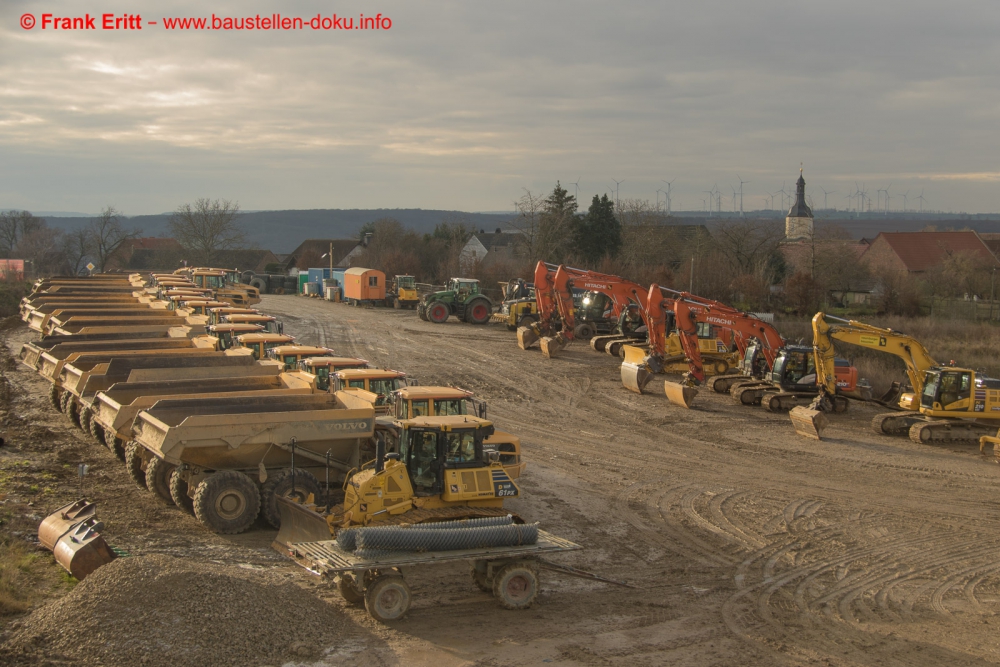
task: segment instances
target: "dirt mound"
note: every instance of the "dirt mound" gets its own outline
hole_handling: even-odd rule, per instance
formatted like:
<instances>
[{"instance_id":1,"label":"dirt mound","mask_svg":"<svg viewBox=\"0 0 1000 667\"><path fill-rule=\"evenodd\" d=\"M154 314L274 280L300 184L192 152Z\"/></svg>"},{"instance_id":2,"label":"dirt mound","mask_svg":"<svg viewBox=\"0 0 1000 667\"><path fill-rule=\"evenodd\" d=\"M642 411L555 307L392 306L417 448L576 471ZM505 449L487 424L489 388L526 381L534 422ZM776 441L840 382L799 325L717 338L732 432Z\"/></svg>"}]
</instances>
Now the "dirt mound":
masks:
<instances>
[{"instance_id":1,"label":"dirt mound","mask_svg":"<svg viewBox=\"0 0 1000 667\"><path fill-rule=\"evenodd\" d=\"M169 556L153 555L119 559L98 570L63 598L37 609L7 638L6 647L0 651L0 662L7 664L61 664L142 665L148 667L163 665L264 665L319 657L323 649L337 644L347 624L341 612L274 573L258 570L239 570L201 563L190 563Z\"/></svg>"}]
</instances>

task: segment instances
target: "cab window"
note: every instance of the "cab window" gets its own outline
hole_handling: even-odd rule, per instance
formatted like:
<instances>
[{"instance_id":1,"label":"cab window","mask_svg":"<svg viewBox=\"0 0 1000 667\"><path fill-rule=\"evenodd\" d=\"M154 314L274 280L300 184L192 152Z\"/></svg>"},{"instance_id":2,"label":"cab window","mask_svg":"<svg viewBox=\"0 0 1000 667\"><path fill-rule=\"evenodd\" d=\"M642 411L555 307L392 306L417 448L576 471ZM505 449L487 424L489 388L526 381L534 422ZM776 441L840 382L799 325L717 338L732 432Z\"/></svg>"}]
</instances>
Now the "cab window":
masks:
<instances>
[{"instance_id":1,"label":"cab window","mask_svg":"<svg viewBox=\"0 0 1000 667\"><path fill-rule=\"evenodd\" d=\"M389 400L389 396L396 388L395 379L372 379L369 384L369 391L378 394L378 399L375 405L387 405Z\"/></svg>"},{"instance_id":2,"label":"cab window","mask_svg":"<svg viewBox=\"0 0 1000 667\"><path fill-rule=\"evenodd\" d=\"M293 368L296 362L297 358L295 355L284 355L284 361L287 367Z\"/></svg>"},{"instance_id":3,"label":"cab window","mask_svg":"<svg viewBox=\"0 0 1000 667\"><path fill-rule=\"evenodd\" d=\"M410 470L415 491L420 492L433 492L437 490L438 485L438 471L437 433L433 431L413 431L411 435L411 454L408 469Z\"/></svg>"},{"instance_id":4,"label":"cab window","mask_svg":"<svg viewBox=\"0 0 1000 667\"><path fill-rule=\"evenodd\" d=\"M412 417L427 416L429 415L429 406L427 400L411 400L413 414Z\"/></svg>"},{"instance_id":5,"label":"cab window","mask_svg":"<svg viewBox=\"0 0 1000 667\"><path fill-rule=\"evenodd\" d=\"M348 380L348 387L356 388L365 389L365 382L362 378L358 380Z\"/></svg>"},{"instance_id":6,"label":"cab window","mask_svg":"<svg viewBox=\"0 0 1000 667\"><path fill-rule=\"evenodd\" d=\"M435 401L435 407L436 415L442 416L453 415L460 415L464 414L463 399L441 399Z\"/></svg>"},{"instance_id":7,"label":"cab window","mask_svg":"<svg viewBox=\"0 0 1000 667\"><path fill-rule=\"evenodd\" d=\"M460 432L452 432L444 434L446 447L446 465L449 467L462 467L478 463L475 449L475 440L474 433L469 431L464 431Z\"/></svg>"},{"instance_id":8,"label":"cab window","mask_svg":"<svg viewBox=\"0 0 1000 667\"><path fill-rule=\"evenodd\" d=\"M710 324L705 322L697 322L697 338L708 339L715 337L713 335L712 328Z\"/></svg>"}]
</instances>

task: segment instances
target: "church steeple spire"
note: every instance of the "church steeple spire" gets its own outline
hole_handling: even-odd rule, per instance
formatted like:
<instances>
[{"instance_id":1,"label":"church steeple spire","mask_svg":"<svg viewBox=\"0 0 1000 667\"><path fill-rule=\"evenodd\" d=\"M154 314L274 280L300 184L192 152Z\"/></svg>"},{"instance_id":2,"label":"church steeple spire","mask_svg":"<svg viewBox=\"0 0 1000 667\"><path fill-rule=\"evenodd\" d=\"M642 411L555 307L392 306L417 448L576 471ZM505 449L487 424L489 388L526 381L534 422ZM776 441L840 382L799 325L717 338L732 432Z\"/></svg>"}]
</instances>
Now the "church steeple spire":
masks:
<instances>
[{"instance_id":1,"label":"church steeple spire","mask_svg":"<svg viewBox=\"0 0 1000 667\"><path fill-rule=\"evenodd\" d=\"M813 214L805 199L805 182L801 165L800 167L800 175L796 183L796 199L786 217L786 240L811 239L813 234Z\"/></svg>"}]
</instances>

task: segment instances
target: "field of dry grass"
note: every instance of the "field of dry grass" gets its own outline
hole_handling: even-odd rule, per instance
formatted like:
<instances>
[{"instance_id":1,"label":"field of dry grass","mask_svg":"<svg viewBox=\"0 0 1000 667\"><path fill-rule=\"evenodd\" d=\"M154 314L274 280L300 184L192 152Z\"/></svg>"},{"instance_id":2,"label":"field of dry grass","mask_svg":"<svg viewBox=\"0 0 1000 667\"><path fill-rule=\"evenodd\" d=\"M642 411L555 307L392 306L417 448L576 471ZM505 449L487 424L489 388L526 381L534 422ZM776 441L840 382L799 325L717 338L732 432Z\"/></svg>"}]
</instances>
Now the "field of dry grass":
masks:
<instances>
[{"instance_id":1,"label":"field of dry grass","mask_svg":"<svg viewBox=\"0 0 1000 667\"><path fill-rule=\"evenodd\" d=\"M991 377L1000 377L1000 327L983 322L975 322L924 317L918 318L895 316L865 318L865 323L906 333L920 341L937 362L947 364L954 361L957 366L972 368ZM885 391L894 380L905 381L905 366L898 358L851 345L836 343L838 354L851 360L858 369L860 377L867 378L878 395ZM800 338L808 344L812 337L810 320L781 320L775 325L786 339L796 340Z\"/></svg>"}]
</instances>

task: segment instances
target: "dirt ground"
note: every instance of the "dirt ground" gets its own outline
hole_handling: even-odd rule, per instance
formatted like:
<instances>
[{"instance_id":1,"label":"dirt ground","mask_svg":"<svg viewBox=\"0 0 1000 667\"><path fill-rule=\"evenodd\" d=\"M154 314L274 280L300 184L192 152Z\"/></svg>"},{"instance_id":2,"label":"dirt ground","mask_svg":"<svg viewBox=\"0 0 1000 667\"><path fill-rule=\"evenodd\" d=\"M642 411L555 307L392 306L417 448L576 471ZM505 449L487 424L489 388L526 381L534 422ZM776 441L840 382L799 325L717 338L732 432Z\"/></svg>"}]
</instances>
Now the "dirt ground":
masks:
<instances>
[{"instance_id":1,"label":"dirt ground","mask_svg":"<svg viewBox=\"0 0 1000 667\"><path fill-rule=\"evenodd\" d=\"M44 401L44 382L22 368L5 372L15 388L0 469L22 466L5 503L21 528L77 495L75 471L80 460L94 466L84 482L86 494L97 501L109 541L133 555L163 554L233 568L261 568L298 584L304 596L316 596L344 618L324 645L302 652L293 627L287 627L287 660L296 664L450 665L518 665L540 663L575 665L971 665L1000 663L1000 501L1000 466L971 446L930 447L871 433L868 422L879 409L854 403L846 415L835 415L822 443L798 438L785 415L737 405L730 397L702 390L690 411L669 405L661 392L637 396L621 388L617 360L577 343L555 360L517 349L513 334L499 325L475 327L452 320L442 326L420 321L413 311L353 308L312 299L270 296L258 307L284 320L286 334L411 374L423 383L460 385L486 399L498 428L520 435L528 469L520 481L524 495L509 504L525 518L586 548L552 559L632 583L634 590L543 571L543 591L533 609L507 612L473 586L465 565L440 565L406 572L415 600L407 618L391 626L379 625L268 547L275 532L259 527L235 538L209 534L193 519L136 488L112 454L87 441ZM48 490L29 491L32 478L49 474ZM12 349L31 334L22 328L9 334ZM15 637L24 619L7 622L5 640ZM68 588L54 584L45 595L58 599ZM32 662L52 657L40 646Z\"/></svg>"}]
</instances>

